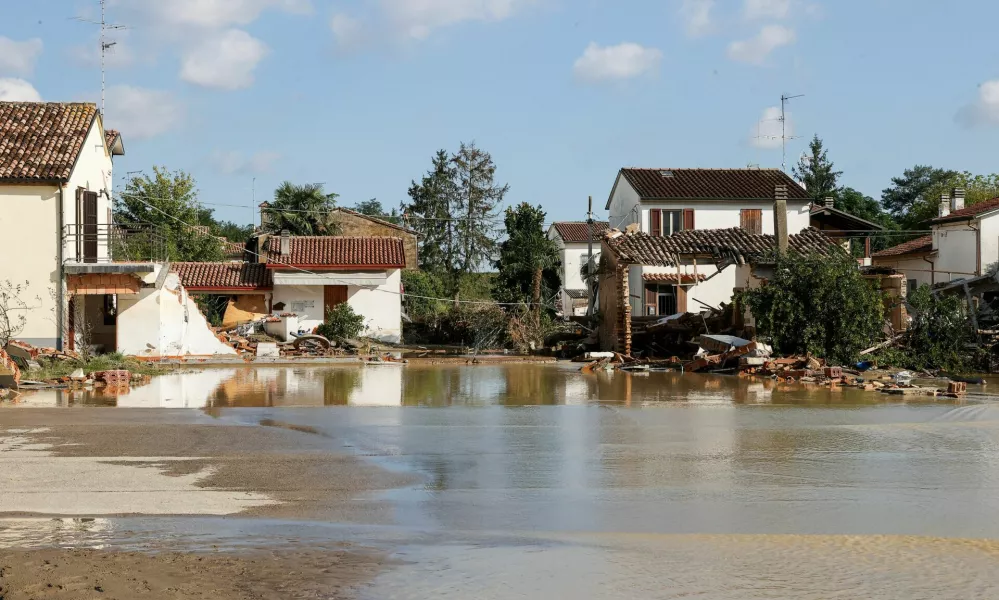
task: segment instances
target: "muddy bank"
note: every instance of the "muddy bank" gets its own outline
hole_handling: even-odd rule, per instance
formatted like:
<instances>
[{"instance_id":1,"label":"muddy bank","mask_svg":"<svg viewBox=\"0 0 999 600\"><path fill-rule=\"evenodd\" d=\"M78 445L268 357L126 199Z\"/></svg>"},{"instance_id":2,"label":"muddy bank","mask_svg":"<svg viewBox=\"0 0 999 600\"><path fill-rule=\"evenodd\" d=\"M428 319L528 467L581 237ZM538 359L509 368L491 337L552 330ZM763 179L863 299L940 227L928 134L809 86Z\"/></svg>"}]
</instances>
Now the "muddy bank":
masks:
<instances>
[{"instance_id":1,"label":"muddy bank","mask_svg":"<svg viewBox=\"0 0 999 600\"><path fill-rule=\"evenodd\" d=\"M110 552L86 549L0 550L0 598L7 600L49 599L56 600L129 600L135 598L150 600L172 600L178 598L226 600L281 600L291 598L325 598L336 599L353 597L356 589L372 579L385 565L385 556L374 552L344 547L331 547L297 551L258 551L236 554L220 554Z\"/></svg>"}]
</instances>

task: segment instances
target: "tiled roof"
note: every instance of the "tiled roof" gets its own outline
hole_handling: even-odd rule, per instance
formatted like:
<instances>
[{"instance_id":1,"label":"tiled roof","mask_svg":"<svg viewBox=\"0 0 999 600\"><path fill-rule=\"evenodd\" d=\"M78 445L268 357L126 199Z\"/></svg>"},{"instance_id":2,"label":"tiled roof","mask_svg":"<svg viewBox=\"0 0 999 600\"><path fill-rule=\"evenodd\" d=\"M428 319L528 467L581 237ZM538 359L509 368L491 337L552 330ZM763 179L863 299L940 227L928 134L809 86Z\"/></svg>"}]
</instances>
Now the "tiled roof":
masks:
<instances>
[{"instance_id":1,"label":"tiled roof","mask_svg":"<svg viewBox=\"0 0 999 600\"><path fill-rule=\"evenodd\" d=\"M788 200L808 200L809 196L803 188L783 171L776 169L663 169L625 168L620 172L636 191L642 199L750 200L773 200L776 185L788 185Z\"/></svg>"},{"instance_id":2,"label":"tiled roof","mask_svg":"<svg viewBox=\"0 0 999 600\"><path fill-rule=\"evenodd\" d=\"M962 209L951 212L948 216L934 218L929 223L944 223L971 219L980 214L999 209L999 197L986 201L980 202Z\"/></svg>"},{"instance_id":3,"label":"tiled roof","mask_svg":"<svg viewBox=\"0 0 999 600\"><path fill-rule=\"evenodd\" d=\"M569 298L576 299L588 299L588 294L587 290L583 289L568 289L570 290L565 290L566 294Z\"/></svg>"},{"instance_id":4,"label":"tiled roof","mask_svg":"<svg viewBox=\"0 0 999 600\"><path fill-rule=\"evenodd\" d=\"M902 255L929 252L932 250L932 236L928 235L912 240L908 241L890 248L875 252L871 255L873 258L899 256Z\"/></svg>"},{"instance_id":5,"label":"tiled roof","mask_svg":"<svg viewBox=\"0 0 999 600\"><path fill-rule=\"evenodd\" d=\"M623 263L653 266L676 266L681 255L709 255L719 257L730 257L741 263L758 259L776 247L775 235L751 234L740 228L724 229L686 230L667 237L656 237L640 232L620 235L607 241L610 248ZM796 252L811 254L815 253L827 256L843 250L820 232L812 228L808 228L797 234L789 236L789 247Z\"/></svg>"},{"instance_id":6,"label":"tiled roof","mask_svg":"<svg viewBox=\"0 0 999 600\"><path fill-rule=\"evenodd\" d=\"M106 143L109 149L113 146L115 141L121 134L116 130L111 129L107 129L105 132Z\"/></svg>"},{"instance_id":7,"label":"tiled roof","mask_svg":"<svg viewBox=\"0 0 999 600\"><path fill-rule=\"evenodd\" d=\"M401 238L385 237L338 237L316 236L295 236L290 238L290 255L284 258L280 254L280 235L273 235L268 240L267 263L272 264L290 264L299 266L365 268L403 268L406 264L404 248L404 242Z\"/></svg>"},{"instance_id":8,"label":"tiled roof","mask_svg":"<svg viewBox=\"0 0 999 600\"><path fill-rule=\"evenodd\" d=\"M232 242L225 238L220 238L223 248L223 252L226 257L231 260L239 260L243 258L246 243Z\"/></svg>"},{"instance_id":9,"label":"tiled roof","mask_svg":"<svg viewBox=\"0 0 999 600\"><path fill-rule=\"evenodd\" d=\"M171 264L171 270L179 275L182 285L189 290L217 289L222 290L264 290L272 288L271 276L264 264L254 263L239 263L233 262L213 263L181 262Z\"/></svg>"},{"instance_id":10,"label":"tiled roof","mask_svg":"<svg viewBox=\"0 0 999 600\"><path fill-rule=\"evenodd\" d=\"M589 240L589 224L586 222L554 222L553 226L556 232L565 243L587 243ZM595 221L593 225L593 241L597 242L599 241L603 231L609 228L609 223L602 221Z\"/></svg>"},{"instance_id":11,"label":"tiled roof","mask_svg":"<svg viewBox=\"0 0 999 600\"><path fill-rule=\"evenodd\" d=\"M86 136L96 117L97 111L95 103L54 103L0 102L0 180L29 181L65 181L69 179L73 167L82 149Z\"/></svg>"},{"instance_id":12,"label":"tiled roof","mask_svg":"<svg viewBox=\"0 0 999 600\"><path fill-rule=\"evenodd\" d=\"M704 274L698 273L695 278L694 274L662 273L643 273L643 280L650 282L675 283L691 283L703 281L707 278Z\"/></svg>"}]
</instances>

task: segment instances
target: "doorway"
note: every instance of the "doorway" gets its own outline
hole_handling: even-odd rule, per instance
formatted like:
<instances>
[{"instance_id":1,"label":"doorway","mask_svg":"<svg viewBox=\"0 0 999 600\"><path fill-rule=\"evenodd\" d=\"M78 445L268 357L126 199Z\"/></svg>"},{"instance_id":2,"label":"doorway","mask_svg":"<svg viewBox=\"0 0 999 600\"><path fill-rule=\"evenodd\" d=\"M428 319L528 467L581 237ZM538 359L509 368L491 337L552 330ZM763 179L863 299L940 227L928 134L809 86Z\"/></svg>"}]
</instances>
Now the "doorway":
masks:
<instances>
[{"instance_id":1,"label":"doorway","mask_svg":"<svg viewBox=\"0 0 999 600\"><path fill-rule=\"evenodd\" d=\"M324 302L323 319L325 320L326 314L336 306L346 303L348 299L348 288L344 285L328 285L324 287Z\"/></svg>"}]
</instances>

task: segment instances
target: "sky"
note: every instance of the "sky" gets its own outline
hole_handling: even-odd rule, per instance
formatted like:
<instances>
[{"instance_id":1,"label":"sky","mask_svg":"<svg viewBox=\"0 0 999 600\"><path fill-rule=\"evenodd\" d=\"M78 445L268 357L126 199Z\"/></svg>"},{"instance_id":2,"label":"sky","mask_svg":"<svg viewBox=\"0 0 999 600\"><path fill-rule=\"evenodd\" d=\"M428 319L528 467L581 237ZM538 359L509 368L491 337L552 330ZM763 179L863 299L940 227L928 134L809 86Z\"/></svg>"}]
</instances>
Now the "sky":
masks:
<instances>
[{"instance_id":1,"label":"sky","mask_svg":"<svg viewBox=\"0 0 999 600\"><path fill-rule=\"evenodd\" d=\"M115 159L115 185L120 190L127 174L157 166L189 172L197 179L201 201L221 218L246 223L281 182L322 183L347 207L374 197L390 208L407 199L407 188L430 168L433 153L473 141L494 157L497 181L511 185L506 202L541 204L551 220L584 219L589 195L600 217L620 167L781 167L780 95L804 95L787 103L788 170L818 133L846 184L876 198L906 168L920 164L984 173L998 172L996 142L999 137L999 46L994 41L999 2L980 0L410 0L107 0L107 21L126 27L108 32L115 44L107 56L106 127L121 130L127 155ZM99 0L0 0L0 100L101 101L98 41Z\"/></svg>"}]
</instances>

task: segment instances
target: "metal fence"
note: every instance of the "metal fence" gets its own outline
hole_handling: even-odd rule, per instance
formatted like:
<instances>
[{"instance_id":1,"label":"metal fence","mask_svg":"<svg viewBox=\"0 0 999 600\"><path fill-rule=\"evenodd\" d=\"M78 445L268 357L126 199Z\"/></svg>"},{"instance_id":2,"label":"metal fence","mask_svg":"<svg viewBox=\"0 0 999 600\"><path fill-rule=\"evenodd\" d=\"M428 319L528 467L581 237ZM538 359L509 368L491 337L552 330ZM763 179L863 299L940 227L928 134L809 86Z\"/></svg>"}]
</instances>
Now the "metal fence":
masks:
<instances>
[{"instance_id":1,"label":"metal fence","mask_svg":"<svg viewBox=\"0 0 999 600\"><path fill-rule=\"evenodd\" d=\"M166 236L161 235L157 227L151 224L116 224L77 224L64 226L63 237L65 251L64 262L95 263L162 262L167 258Z\"/></svg>"}]
</instances>

